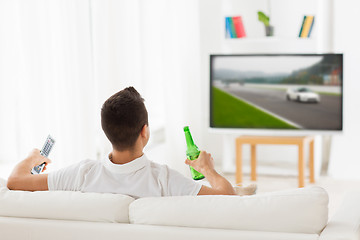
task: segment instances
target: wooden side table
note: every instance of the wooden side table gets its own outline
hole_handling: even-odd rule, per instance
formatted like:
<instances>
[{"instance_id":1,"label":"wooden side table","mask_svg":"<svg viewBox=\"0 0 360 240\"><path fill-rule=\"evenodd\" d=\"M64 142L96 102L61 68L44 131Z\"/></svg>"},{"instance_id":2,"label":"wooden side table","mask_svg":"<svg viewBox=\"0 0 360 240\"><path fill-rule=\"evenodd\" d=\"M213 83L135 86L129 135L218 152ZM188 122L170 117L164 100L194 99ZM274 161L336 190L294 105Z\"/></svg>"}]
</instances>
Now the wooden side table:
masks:
<instances>
[{"instance_id":1,"label":"wooden side table","mask_svg":"<svg viewBox=\"0 0 360 240\"><path fill-rule=\"evenodd\" d=\"M309 151L310 156L309 159L310 183L315 183L314 172L314 136L307 136L285 137L279 136L275 137L271 136L241 136L236 139L236 183L241 185L242 181L242 148L243 144L250 144L251 148L251 180L255 182L257 177L256 170L256 144L267 144L298 145L298 187L304 187L304 171L305 167L304 154L304 148L305 144L310 144Z\"/></svg>"}]
</instances>

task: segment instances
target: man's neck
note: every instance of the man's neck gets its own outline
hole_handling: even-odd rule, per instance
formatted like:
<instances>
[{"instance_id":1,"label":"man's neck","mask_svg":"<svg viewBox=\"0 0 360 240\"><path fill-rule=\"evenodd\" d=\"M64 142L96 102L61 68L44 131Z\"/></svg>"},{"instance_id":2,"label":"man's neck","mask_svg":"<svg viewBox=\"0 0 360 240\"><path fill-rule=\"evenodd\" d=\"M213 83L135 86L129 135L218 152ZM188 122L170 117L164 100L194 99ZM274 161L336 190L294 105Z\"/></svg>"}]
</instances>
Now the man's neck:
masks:
<instances>
[{"instance_id":1,"label":"man's neck","mask_svg":"<svg viewBox=\"0 0 360 240\"><path fill-rule=\"evenodd\" d=\"M125 164L130 162L142 156L143 154L142 150L140 151L134 151L128 150L122 151L118 151L114 149L109 155L109 160L115 164Z\"/></svg>"}]
</instances>

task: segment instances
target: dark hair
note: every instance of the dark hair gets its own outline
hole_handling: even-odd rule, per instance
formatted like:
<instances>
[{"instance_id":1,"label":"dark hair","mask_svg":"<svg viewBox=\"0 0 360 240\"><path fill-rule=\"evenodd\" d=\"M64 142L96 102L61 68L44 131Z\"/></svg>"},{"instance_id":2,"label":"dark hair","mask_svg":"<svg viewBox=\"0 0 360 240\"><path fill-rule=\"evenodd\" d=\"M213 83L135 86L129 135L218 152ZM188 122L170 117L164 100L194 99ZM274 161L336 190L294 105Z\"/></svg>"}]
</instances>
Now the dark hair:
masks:
<instances>
[{"instance_id":1,"label":"dark hair","mask_svg":"<svg viewBox=\"0 0 360 240\"><path fill-rule=\"evenodd\" d=\"M101 111L101 123L103 131L113 146L113 148L119 151L128 150L133 147L144 125L148 125L148 114L144 104L144 100L136 90L134 87L128 87L111 96L103 105Z\"/></svg>"}]
</instances>

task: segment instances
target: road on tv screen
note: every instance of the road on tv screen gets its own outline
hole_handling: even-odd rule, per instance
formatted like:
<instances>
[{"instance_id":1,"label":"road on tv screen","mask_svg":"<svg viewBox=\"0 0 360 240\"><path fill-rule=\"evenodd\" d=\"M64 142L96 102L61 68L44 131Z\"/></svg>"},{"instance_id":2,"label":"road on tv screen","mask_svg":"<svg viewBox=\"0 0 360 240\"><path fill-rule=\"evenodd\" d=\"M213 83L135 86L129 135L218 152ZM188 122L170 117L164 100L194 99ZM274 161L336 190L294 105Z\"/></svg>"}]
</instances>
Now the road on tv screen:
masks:
<instances>
[{"instance_id":1,"label":"road on tv screen","mask_svg":"<svg viewBox=\"0 0 360 240\"><path fill-rule=\"evenodd\" d=\"M320 94L321 99L319 103L307 103L295 101L288 101L286 98L286 89L279 89L274 86L273 88L250 85L231 84L227 86L226 85L218 86L220 85L215 86L226 92L261 109L265 110L269 113L281 118L289 122L297 125L297 127L305 129L334 130L341 130L341 108L342 104L340 95L332 94Z\"/></svg>"}]
</instances>

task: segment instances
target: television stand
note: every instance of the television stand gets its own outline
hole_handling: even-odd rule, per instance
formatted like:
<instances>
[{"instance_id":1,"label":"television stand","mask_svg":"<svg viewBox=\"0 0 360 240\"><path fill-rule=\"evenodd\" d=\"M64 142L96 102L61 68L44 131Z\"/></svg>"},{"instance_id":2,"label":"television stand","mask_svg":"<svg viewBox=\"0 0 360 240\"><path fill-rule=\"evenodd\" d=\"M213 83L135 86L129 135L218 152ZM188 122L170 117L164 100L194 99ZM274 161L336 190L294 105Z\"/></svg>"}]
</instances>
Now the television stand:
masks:
<instances>
[{"instance_id":1,"label":"television stand","mask_svg":"<svg viewBox=\"0 0 360 240\"><path fill-rule=\"evenodd\" d=\"M277 136L241 136L236 138L236 184L242 184L242 146L245 144L249 144L251 147L251 180L255 182L257 177L256 170L256 145L261 144L271 144L294 145L298 145L298 187L304 187L304 173L305 169L304 152L304 146L309 143L309 150L310 158L309 156L310 183L315 183L314 170L314 136L293 136L289 137Z\"/></svg>"}]
</instances>

